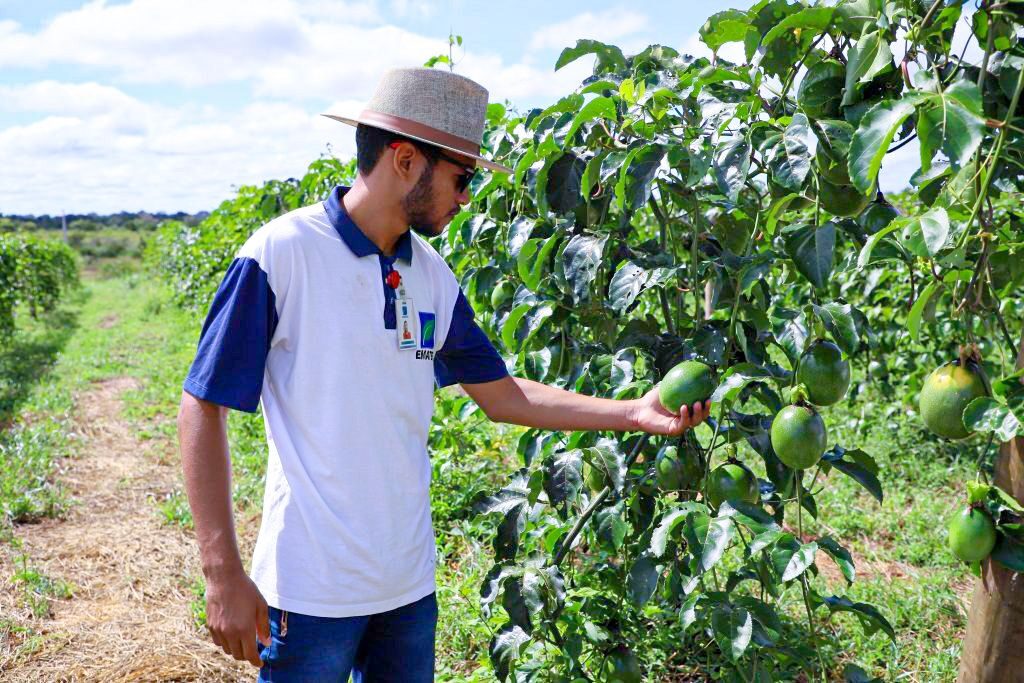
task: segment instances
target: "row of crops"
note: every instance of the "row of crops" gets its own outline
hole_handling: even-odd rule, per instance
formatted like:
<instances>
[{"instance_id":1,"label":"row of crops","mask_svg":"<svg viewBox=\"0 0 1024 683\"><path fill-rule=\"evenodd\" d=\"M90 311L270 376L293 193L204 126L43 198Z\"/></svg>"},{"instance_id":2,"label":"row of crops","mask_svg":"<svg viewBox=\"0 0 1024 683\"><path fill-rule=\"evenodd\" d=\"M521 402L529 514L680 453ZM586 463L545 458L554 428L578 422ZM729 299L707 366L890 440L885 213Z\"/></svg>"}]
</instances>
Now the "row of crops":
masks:
<instances>
[{"instance_id":1,"label":"row of crops","mask_svg":"<svg viewBox=\"0 0 1024 683\"><path fill-rule=\"evenodd\" d=\"M0 345L9 339L15 330L17 313L21 311L33 317L52 311L67 292L78 284L78 260L72 248L57 241L20 235L0 235Z\"/></svg>"}]
</instances>

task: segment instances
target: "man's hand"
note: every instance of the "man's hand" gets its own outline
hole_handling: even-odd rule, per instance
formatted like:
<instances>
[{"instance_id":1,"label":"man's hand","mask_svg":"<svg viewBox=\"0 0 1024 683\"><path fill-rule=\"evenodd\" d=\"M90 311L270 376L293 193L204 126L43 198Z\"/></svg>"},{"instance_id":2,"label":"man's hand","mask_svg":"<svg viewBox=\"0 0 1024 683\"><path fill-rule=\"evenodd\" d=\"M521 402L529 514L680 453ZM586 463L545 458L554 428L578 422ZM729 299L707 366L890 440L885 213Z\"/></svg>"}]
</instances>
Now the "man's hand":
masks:
<instances>
[{"instance_id":1,"label":"man's hand","mask_svg":"<svg viewBox=\"0 0 1024 683\"><path fill-rule=\"evenodd\" d=\"M654 386L643 398L635 400L633 420L638 430L657 435L675 436L702 423L710 413L711 401L706 401L702 404L698 402L690 406L682 406L679 414L672 413L663 407L660 401L658 387Z\"/></svg>"},{"instance_id":2,"label":"man's hand","mask_svg":"<svg viewBox=\"0 0 1024 683\"><path fill-rule=\"evenodd\" d=\"M271 646L268 605L253 581L242 572L208 581L206 594L207 606L207 625L214 643L237 660L249 662L258 668L263 665L257 651L255 636L265 646Z\"/></svg>"}]
</instances>

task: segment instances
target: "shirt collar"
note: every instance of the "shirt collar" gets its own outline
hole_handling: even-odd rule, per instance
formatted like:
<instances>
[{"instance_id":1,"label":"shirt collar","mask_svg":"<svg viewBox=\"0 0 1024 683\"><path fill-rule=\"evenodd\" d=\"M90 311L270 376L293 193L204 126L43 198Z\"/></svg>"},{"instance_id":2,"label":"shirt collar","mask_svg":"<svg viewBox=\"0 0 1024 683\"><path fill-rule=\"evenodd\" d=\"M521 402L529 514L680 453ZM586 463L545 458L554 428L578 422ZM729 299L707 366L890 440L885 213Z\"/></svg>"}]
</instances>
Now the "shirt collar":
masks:
<instances>
[{"instance_id":1,"label":"shirt collar","mask_svg":"<svg viewBox=\"0 0 1024 683\"><path fill-rule=\"evenodd\" d=\"M362 231L351 218L346 211L342 202L342 197L350 188L346 186L338 185L333 189L328 198L324 203L327 214L330 221L339 234L342 240L356 256L361 257L376 254L386 257L383 253ZM399 237L396 246L395 257L411 263L412 257L412 242L411 231L408 230Z\"/></svg>"}]
</instances>

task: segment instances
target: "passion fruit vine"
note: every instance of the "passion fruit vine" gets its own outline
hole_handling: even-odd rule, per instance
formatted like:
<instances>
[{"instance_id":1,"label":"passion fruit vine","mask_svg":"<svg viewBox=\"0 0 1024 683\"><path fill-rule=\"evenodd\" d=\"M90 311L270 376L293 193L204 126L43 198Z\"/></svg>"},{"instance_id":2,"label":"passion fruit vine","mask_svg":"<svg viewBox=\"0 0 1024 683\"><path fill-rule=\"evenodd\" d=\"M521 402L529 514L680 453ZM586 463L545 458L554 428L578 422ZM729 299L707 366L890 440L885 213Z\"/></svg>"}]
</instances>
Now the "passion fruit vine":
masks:
<instances>
[{"instance_id":1,"label":"passion fruit vine","mask_svg":"<svg viewBox=\"0 0 1024 683\"><path fill-rule=\"evenodd\" d=\"M727 462L711 472L708 478L706 492L708 501L712 507L717 508L726 500L738 500L750 503L757 503L759 499L759 490L757 479L749 469L740 463L736 462Z\"/></svg>"}]
</instances>

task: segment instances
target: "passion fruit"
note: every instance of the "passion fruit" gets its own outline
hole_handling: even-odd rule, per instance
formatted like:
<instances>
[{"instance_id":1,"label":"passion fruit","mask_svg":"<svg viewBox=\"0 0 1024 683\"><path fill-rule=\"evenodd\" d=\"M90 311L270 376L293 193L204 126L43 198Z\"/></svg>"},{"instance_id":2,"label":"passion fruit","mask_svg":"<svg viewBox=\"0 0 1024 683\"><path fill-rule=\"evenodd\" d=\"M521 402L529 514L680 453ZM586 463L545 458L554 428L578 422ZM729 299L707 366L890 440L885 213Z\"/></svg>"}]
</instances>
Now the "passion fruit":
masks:
<instances>
[{"instance_id":1,"label":"passion fruit","mask_svg":"<svg viewBox=\"0 0 1024 683\"><path fill-rule=\"evenodd\" d=\"M819 339L810 345L801 357L797 368L797 381L807 386L809 402L819 406L828 406L836 403L844 397L850 385L850 363L842 357L842 352L837 345L829 341Z\"/></svg>"},{"instance_id":2,"label":"passion fruit","mask_svg":"<svg viewBox=\"0 0 1024 683\"><path fill-rule=\"evenodd\" d=\"M680 450L675 446L666 446L660 450L656 457L655 466L659 488L665 491L675 491L687 489L696 489L702 476L702 469L699 462L693 455Z\"/></svg>"},{"instance_id":3,"label":"passion fruit","mask_svg":"<svg viewBox=\"0 0 1024 683\"><path fill-rule=\"evenodd\" d=\"M800 470L807 469L817 463L827 447L827 431L823 420L813 407L805 405L790 405L778 412L771 426L770 437L772 446L781 461L790 468Z\"/></svg>"},{"instance_id":4,"label":"passion fruit","mask_svg":"<svg viewBox=\"0 0 1024 683\"><path fill-rule=\"evenodd\" d=\"M726 500L738 500L750 503L757 503L759 499L759 490L757 479L749 469L739 463L729 462L716 468L709 474L706 491L708 501L712 507L717 508Z\"/></svg>"},{"instance_id":5,"label":"passion fruit","mask_svg":"<svg viewBox=\"0 0 1024 683\"><path fill-rule=\"evenodd\" d=\"M852 185L845 185L835 184L823 177L819 179L819 194L821 206L832 215L840 217L855 217L862 213L871 202L870 196L863 194Z\"/></svg>"},{"instance_id":6,"label":"passion fruit","mask_svg":"<svg viewBox=\"0 0 1024 683\"><path fill-rule=\"evenodd\" d=\"M851 184L848 169L848 158L850 142L852 138L854 129L849 123L841 120L829 120L818 122L824 134L824 139L819 140L815 157L815 162L821 176L833 184L844 185Z\"/></svg>"},{"instance_id":7,"label":"passion fruit","mask_svg":"<svg viewBox=\"0 0 1024 683\"><path fill-rule=\"evenodd\" d=\"M683 405L691 406L695 403L706 401L714 391L717 385L713 370L707 365L698 361L691 360L681 362L672 368L659 383L659 398L663 407L671 413L678 413Z\"/></svg>"},{"instance_id":8,"label":"passion fruit","mask_svg":"<svg viewBox=\"0 0 1024 683\"><path fill-rule=\"evenodd\" d=\"M810 119L834 119L840 115L846 76L844 65L836 60L826 59L809 68L801 82L797 92L797 101L800 108Z\"/></svg>"},{"instance_id":9,"label":"passion fruit","mask_svg":"<svg viewBox=\"0 0 1024 683\"><path fill-rule=\"evenodd\" d=\"M511 300L515 293L516 289L515 285L508 280L504 280L492 290L490 298L491 306L493 310L499 310L506 302Z\"/></svg>"},{"instance_id":10,"label":"passion fruit","mask_svg":"<svg viewBox=\"0 0 1024 683\"><path fill-rule=\"evenodd\" d=\"M996 531L994 523L988 513L981 509L974 507L967 507L954 514L948 525L948 543L951 551L960 559L965 562L978 562L986 558L991 553L996 541Z\"/></svg>"},{"instance_id":11,"label":"passion fruit","mask_svg":"<svg viewBox=\"0 0 1024 683\"><path fill-rule=\"evenodd\" d=\"M883 199L880 200L876 198L860 215L857 220L858 223L868 235L874 234L886 226L901 215L894 206Z\"/></svg>"},{"instance_id":12,"label":"passion fruit","mask_svg":"<svg viewBox=\"0 0 1024 683\"><path fill-rule=\"evenodd\" d=\"M953 440L967 438L972 432L963 424L963 411L972 400L988 395L984 383L979 374L969 368L961 367L958 360L935 369L925 380L919 396L919 408L922 418L929 430L939 436Z\"/></svg>"}]
</instances>

